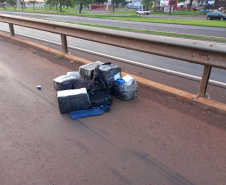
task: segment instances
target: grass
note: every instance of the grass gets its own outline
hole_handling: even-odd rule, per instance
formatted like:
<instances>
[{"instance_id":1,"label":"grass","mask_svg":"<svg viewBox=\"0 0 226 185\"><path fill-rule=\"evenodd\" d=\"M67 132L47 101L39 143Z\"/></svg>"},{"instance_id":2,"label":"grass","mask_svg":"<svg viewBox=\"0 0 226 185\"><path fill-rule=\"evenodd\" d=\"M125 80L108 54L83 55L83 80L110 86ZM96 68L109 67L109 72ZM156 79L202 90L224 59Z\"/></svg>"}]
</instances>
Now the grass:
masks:
<instances>
[{"instance_id":1,"label":"grass","mask_svg":"<svg viewBox=\"0 0 226 185\"><path fill-rule=\"evenodd\" d=\"M64 54L61 55L57 54L56 53L55 58L63 58L64 56Z\"/></svg>"},{"instance_id":2,"label":"grass","mask_svg":"<svg viewBox=\"0 0 226 185\"><path fill-rule=\"evenodd\" d=\"M67 21L62 21L54 20L58 22L63 22L72 24L76 24L80 25L96 27L103 28L126 31L142 33L151 34L167 36L179 37L184 38L189 38L194 39L205 40L221 42L226 42L226 39L220 38L211 37L205 36L194 35L182 34L177 33L163 32L147 30L143 30L127 28L118 27L112 26L100 25L94 24L78 23ZM47 20L46 18L45 20Z\"/></svg>"},{"instance_id":3,"label":"grass","mask_svg":"<svg viewBox=\"0 0 226 185\"><path fill-rule=\"evenodd\" d=\"M61 12L57 11L54 12L50 11L45 12L41 11L32 11L32 7L31 10L29 9L25 11L20 10L16 10L16 12L22 12L41 13L56 14L75 15L83 17L99 18L106 19L120 20L129 21L149 22L156 23L178 24L185 25L205 26L212 27L226 27L226 21L217 21L201 20L197 20L185 19L187 20L180 19L160 18L142 18L134 13L132 14L123 15L111 14L99 14L87 13L81 12L83 13L65 11ZM4 10L7 11L12 11L13 9L8 8Z\"/></svg>"},{"instance_id":4,"label":"grass","mask_svg":"<svg viewBox=\"0 0 226 185\"><path fill-rule=\"evenodd\" d=\"M173 11L171 14L171 15L168 14L170 13L166 12L154 12L152 10L150 15L157 15L170 16L189 16L199 15L203 15L205 14L199 11L186 11L180 10L182 11ZM127 11L118 11L112 12L112 11L108 13L117 14L123 14L136 15L136 10L133 11L129 10Z\"/></svg>"}]
</instances>

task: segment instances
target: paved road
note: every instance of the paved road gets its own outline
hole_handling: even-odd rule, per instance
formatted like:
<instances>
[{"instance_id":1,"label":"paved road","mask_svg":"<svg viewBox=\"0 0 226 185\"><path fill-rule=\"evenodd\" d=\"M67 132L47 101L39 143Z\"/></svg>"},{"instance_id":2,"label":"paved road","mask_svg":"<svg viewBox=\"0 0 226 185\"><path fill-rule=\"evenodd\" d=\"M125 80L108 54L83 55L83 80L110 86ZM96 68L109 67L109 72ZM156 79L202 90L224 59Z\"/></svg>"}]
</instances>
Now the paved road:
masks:
<instances>
[{"instance_id":1,"label":"paved road","mask_svg":"<svg viewBox=\"0 0 226 185\"><path fill-rule=\"evenodd\" d=\"M171 32L182 33L199 35L203 35L219 37L226 37L226 28L203 27L199 26L189 26L185 25L167 24L156 23L136 22L128 21L110 20L106 19L90 18L74 16L66 15L56 15L46 14L30 13L10 12L6 12L0 11L0 13L12 14L13 15L23 16L37 18L44 18L54 20L59 20L77 22L81 23L98 24L113 26L132 28L137 29L143 29L160 31Z\"/></svg>"},{"instance_id":2,"label":"paved road","mask_svg":"<svg viewBox=\"0 0 226 185\"><path fill-rule=\"evenodd\" d=\"M1 149L0 156L0 185L44 185L48 184L61 185L95 185L99 184L118 185L184 185L203 184L207 185L224 184L226 180L225 168L226 158L226 151L225 142L226 138L225 117L173 99L140 87L139 96L131 101L124 102L114 99L111 111L100 116L85 118L73 121L68 114L59 114L57 99L53 88L52 79L71 70L78 70L79 66L63 59L57 59L44 52L26 48L20 45L13 44L0 38L0 80L0 103L1 107L0 142ZM43 87L42 91L36 88L40 83Z\"/></svg>"}]
</instances>

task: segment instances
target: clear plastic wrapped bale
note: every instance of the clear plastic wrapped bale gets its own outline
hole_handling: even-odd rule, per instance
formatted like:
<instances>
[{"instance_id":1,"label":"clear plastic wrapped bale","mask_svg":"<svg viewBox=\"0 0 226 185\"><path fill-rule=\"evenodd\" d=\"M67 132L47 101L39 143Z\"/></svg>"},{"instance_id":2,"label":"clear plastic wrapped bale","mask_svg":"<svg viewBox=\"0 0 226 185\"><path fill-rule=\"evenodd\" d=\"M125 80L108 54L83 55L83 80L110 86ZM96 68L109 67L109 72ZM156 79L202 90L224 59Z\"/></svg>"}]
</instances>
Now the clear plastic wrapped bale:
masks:
<instances>
[{"instance_id":1,"label":"clear plastic wrapped bale","mask_svg":"<svg viewBox=\"0 0 226 185\"><path fill-rule=\"evenodd\" d=\"M136 80L132 77L130 75L126 75L115 82L113 88L113 95L119 99L120 99L124 101L130 100L135 98L136 97L137 97L138 86Z\"/></svg>"},{"instance_id":2,"label":"clear plastic wrapped bale","mask_svg":"<svg viewBox=\"0 0 226 185\"><path fill-rule=\"evenodd\" d=\"M118 66L113 64L109 64L105 65L106 64L99 66L99 68L106 83L108 88L109 89L113 87L115 81L121 77L121 67Z\"/></svg>"},{"instance_id":3,"label":"clear plastic wrapped bale","mask_svg":"<svg viewBox=\"0 0 226 185\"><path fill-rule=\"evenodd\" d=\"M57 96L58 100L59 108L61 114L65 113L69 113L75 111L89 109L90 104L89 103L88 99L87 92L86 88L82 88L80 89L66 90L62 91L58 91Z\"/></svg>"},{"instance_id":4,"label":"clear plastic wrapped bale","mask_svg":"<svg viewBox=\"0 0 226 185\"><path fill-rule=\"evenodd\" d=\"M80 78L81 77L79 73L79 71L75 71L73 72L67 72L67 76L73 76L77 78Z\"/></svg>"},{"instance_id":5,"label":"clear plastic wrapped bale","mask_svg":"<svg viewBox=\"0 0 226 185\"><path fill-rule=\"evenodd\" d=\"M77 78L74 76L62 75L64 76L60 76L54 79L53 82L55 91L57 92L61 90L67 90L72 89L73 85L73 80Z\"/></svg>"},{"instance_id":6,"label":"clear plastic wrapped bale","mask_svg":"<svg viewBox=\"0 0 226 185\"><path fill-rule=\"evenodd\" d=\"M79 72L81 77L86 79L90 81L91 79L92 81L93 76L93 72L95 68L99 65L102 65L103 63L99 61L97 61L95 62L81 66L79 68Z\"/></svg>"}]
</instances>

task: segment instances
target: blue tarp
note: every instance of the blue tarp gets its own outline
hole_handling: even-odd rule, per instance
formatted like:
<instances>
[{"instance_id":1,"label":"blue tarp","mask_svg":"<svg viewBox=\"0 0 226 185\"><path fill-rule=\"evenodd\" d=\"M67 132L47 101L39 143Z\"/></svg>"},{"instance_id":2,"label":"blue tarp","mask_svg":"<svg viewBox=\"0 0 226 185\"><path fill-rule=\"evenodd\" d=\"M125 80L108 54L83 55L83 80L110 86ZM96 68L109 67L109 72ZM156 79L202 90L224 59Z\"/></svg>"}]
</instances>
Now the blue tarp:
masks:
<instances>
[{"instance_id":1,"label":"blue tarp","mask_svg":"<svg viewBox=\"0 0 226 185\"><path fill-rule=\"evenodd\" d=\"M91 109L77 111L71 112L71 116L73 120L85 117L93 116L102 114L106 111L110 111L110 107L106 105L102 105L99 107L91 107Z\"/></svg>"}]
</instances>

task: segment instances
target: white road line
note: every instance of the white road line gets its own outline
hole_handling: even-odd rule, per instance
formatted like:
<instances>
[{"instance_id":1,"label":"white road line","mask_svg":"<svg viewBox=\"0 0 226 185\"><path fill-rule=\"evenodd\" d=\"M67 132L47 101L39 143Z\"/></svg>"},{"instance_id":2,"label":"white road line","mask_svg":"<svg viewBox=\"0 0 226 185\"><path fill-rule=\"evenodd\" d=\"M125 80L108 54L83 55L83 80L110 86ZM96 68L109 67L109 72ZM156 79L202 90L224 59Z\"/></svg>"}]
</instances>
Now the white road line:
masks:
<instances>
[{"instance_id":1,"label":"white road line","mask_svg":"<svg viewBox=\"0 0 226 185\"><path fill-rule=\"evenodd\" d=\"M89 53L114 59L119 60L126 63L135 65L141 67L152 69L159 71L164 72L171 74L176 75L193 79L201 81L201 77L196 76L171 70L154 66L137 62L121 58L112 56L110 55L105 54L92 51L80 48L73 46L68 45L68 47L82 51ZM39 38L27 35L20 33L16 33L16 34L27 37L43 41L51 43L58 45L61 45L61 43L56 42ZM226 83L221 82L213 80L210 79L209 82L215 84L221 85L222 86L226 86ZM1 30L6 32L10 32L9 31L4 29L0 29Z\"/></svg>"}]
</instances>

